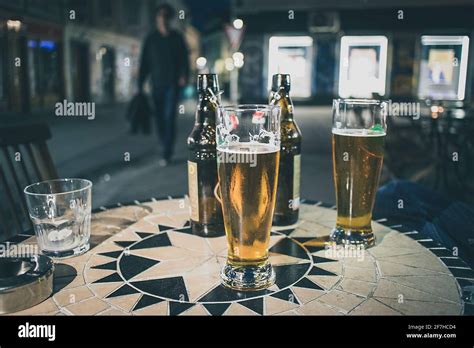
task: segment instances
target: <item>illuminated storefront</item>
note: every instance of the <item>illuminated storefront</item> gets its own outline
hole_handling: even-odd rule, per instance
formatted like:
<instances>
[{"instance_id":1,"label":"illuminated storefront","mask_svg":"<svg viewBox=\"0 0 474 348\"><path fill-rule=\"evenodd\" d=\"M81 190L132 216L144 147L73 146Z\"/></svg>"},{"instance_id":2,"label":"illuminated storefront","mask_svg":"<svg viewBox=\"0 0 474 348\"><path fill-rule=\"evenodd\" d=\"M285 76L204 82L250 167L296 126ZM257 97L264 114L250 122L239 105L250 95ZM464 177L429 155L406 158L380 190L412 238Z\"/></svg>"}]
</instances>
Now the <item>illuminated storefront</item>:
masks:
<instances>
[{"instance_id":1,"label":"illuminated storefront","mask_svg":"<svg viewBox=\"0 0 474 348\"><path fill-rule=\"evenodd\" d=\"M313 47L313 39L308 36L274 36L269 39L268 60L267 86L270 88L273 74L280 73L289 73L292 77L292 96L298 98L307 98L311 96L311 81L313 66L312 67Z\"/></svg>"},{"instance_id":2,"label":"illuminated storefront","mask_svg":"<svg viewBox=\"0 0 474 348\"><path fill-rule=\"evenodd\" d=\"M381 97L393 100L427 98L459 100L471 98L474 92L473 83L466 71L472 58L467 56L469 37L472 41L472 30L459 30L459 22L468 21L469 13L464 7L443 8L441 13L446 14L445 21L417 22L416 17L428 18L439 15L440 8L430 7L415 7L400 13L381 8L355 9L350 5L337 9L322 5L299 2L298 10L288 11L286 7L242 1L236 8L236 14L245 24L246 29L240 50L245 56L246 65L238 72L241 102L264 102L268 96L269 82L273 73L290 73L294 78L292 95L300 102L311 104L329 104L334 97ZM440 47L426 42L434 38L448 38L457 38L458 42L442 43ZM446 59L453 59L452 68L442 67ZM452 78L450 87L446 82ZM446 74L440 72L445 69Z\"/></svg>"},{"instance_id":3,"label":"illuminated storefront","mask_svg":"<svg viewBox=\"0 0 474 348\"><path fill-rule=\"evenodd\" d=\"M340 97L346 98L350 97L363 98L370 98L375 94L382 96L386 95L387 57L387 49L388 41L386 36L345 36L341 38L339 68L339 81L338 92Z\"/></svg>"},{"instance_id":4,"label":"illuminated storefront","mask_svg":"<svg viewBox=\"0 0 474 348\"><path fill-rule=\"evenodd\" d=\"M420 74L419 78L418 95L420 99L449 100L464 100L465 96L468 59L469 45L469 36L422 36L421 41Z\"/></svg>"}]
</instances>

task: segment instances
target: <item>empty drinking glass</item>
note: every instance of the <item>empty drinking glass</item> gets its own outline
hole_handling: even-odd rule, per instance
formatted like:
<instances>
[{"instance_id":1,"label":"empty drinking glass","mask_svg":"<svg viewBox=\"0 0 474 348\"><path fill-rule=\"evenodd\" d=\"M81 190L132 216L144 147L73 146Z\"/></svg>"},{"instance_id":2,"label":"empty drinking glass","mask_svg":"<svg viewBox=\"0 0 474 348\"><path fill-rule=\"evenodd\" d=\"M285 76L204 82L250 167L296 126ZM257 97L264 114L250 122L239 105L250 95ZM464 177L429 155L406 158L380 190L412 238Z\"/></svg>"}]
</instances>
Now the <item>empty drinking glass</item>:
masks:
<instances>
[{"instance_id":1,"label":"empty drinking glass","mask_svg":"<svg viewBox=\"0 0 474 348\"><path fill-rule=\"evenodd\" d=\"M89 249L91 210L91 192L92 184L89 180L79 179L60 179L40 182L27 186L24 191L30 217L33 223L38 245L44 255L61 258L80 255Z\"/></svg>"}]
</instances>

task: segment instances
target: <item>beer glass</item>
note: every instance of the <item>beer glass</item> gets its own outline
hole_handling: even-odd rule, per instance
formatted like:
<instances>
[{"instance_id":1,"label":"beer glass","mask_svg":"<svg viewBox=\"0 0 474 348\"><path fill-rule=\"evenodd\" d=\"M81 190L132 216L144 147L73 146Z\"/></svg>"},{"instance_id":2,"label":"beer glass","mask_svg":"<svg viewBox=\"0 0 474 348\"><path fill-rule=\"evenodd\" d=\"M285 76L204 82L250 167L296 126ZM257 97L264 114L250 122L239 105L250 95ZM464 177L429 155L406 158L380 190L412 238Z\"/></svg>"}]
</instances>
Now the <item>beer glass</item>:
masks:
<instances>
[{"instance_id":1,"label":"beer glass","mask_svg":"<svg viewBox=\"0 0 474 348\"><path fill-rule=\"evenodd\" d=\"M337 214L336 226L331 233L330 239L337 244L354 245L368 247L373 246L376 240L371 227L372 211L383 162L384 142L386 131L386 103L378 100L352 99L338 99L333 101L332 151L333 161L333 173L336 196Z\"/></svg>"},{"instance_id":2,"label":"beer glass","mask_svg":"<svg viewBox=\"0 0 474 348\"><path fill-rule=\"evenodd\" d=\"M237 105L239 106L219 107L216 131L218 172L220 197L228 246L227 262L221 272L221 277L224 285L237 290L256 290L266 288L273 284L275 276L268 259L270 233L275 205L280 151L280 111L278 106L262 105Z\"/></svg>"}]
</instances>

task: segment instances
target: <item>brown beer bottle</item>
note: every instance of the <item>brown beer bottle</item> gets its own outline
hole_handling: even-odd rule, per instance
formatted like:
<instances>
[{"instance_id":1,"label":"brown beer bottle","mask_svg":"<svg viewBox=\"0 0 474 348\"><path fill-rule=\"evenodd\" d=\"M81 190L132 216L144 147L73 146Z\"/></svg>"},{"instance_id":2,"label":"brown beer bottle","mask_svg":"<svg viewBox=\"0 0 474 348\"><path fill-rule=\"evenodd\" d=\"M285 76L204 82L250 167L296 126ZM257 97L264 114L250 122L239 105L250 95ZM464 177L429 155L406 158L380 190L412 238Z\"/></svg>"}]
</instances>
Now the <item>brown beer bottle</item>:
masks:
<instances>
[{"instance_id":1,"label":"brown beer bottle","mask_svg":"<svg viewBox=\"0 0 474 348\"><path fill-rule=\"evenodd\" d=\"M298 221L300 201L300 179L301 157L301 133L299 128L295 122L293 116L293 105L289 94L291 85L289 74L274 74L272 81L272 90L270 96L270 104L280 106L281 112L281 143L279 173L276 203L273 220L273 224L277 226L282 226L294 224Z\"/></svg>"},{"instance_id":2,"label":"brown beer bottle","mask_svg":"<svg viewBox=\"0 0 474 348\"><path fill-rule=\"evenodd\" d=\"M188 189L191 207L191 225L193 233L198 235L211 237L224 234L223 218L220 204L214 195L214 190L218 181L217 166L216 141L216 118L217 108L220 103L220 95L217 74L198 74L197 87L199 96L195 119L195 124L187 140L188 148Z\"/></svg>"}]
</instances>

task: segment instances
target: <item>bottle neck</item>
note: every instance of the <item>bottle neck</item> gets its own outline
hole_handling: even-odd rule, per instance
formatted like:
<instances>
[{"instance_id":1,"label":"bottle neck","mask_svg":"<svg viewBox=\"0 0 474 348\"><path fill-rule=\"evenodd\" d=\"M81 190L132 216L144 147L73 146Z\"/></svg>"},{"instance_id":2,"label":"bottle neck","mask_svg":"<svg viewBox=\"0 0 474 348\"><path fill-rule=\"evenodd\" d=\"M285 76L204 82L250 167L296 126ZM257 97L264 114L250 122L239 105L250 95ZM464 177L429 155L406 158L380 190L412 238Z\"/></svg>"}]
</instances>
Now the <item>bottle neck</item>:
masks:
<instances>
[{"instance_id":1,"label":"bottle neck","mask_svg":"<svg viewBox=\"0 0 474 348\"><path fill-rule=\"evenodd\" d=\"M200 91L199 94L198 102L195 121L196 124L215 124L216 120L216 116L217 108L219 104L218 97L213 93L206 91Z\"/></svg>"},{"instance_id":2,"label":"bottle neck","mask_svg":"<svg viewBox=\"0 0 474 348\"><path fill-rule=\"evenodd\" d=\"M271 98L271 104L277 105L280 107L281 111L281 120L285 120L292 121L293 119L293 104L290 96L288 90L287 92L284 88L280 88L277 92L273 92L273 94Z\"/></svg>"}]
</instances>

